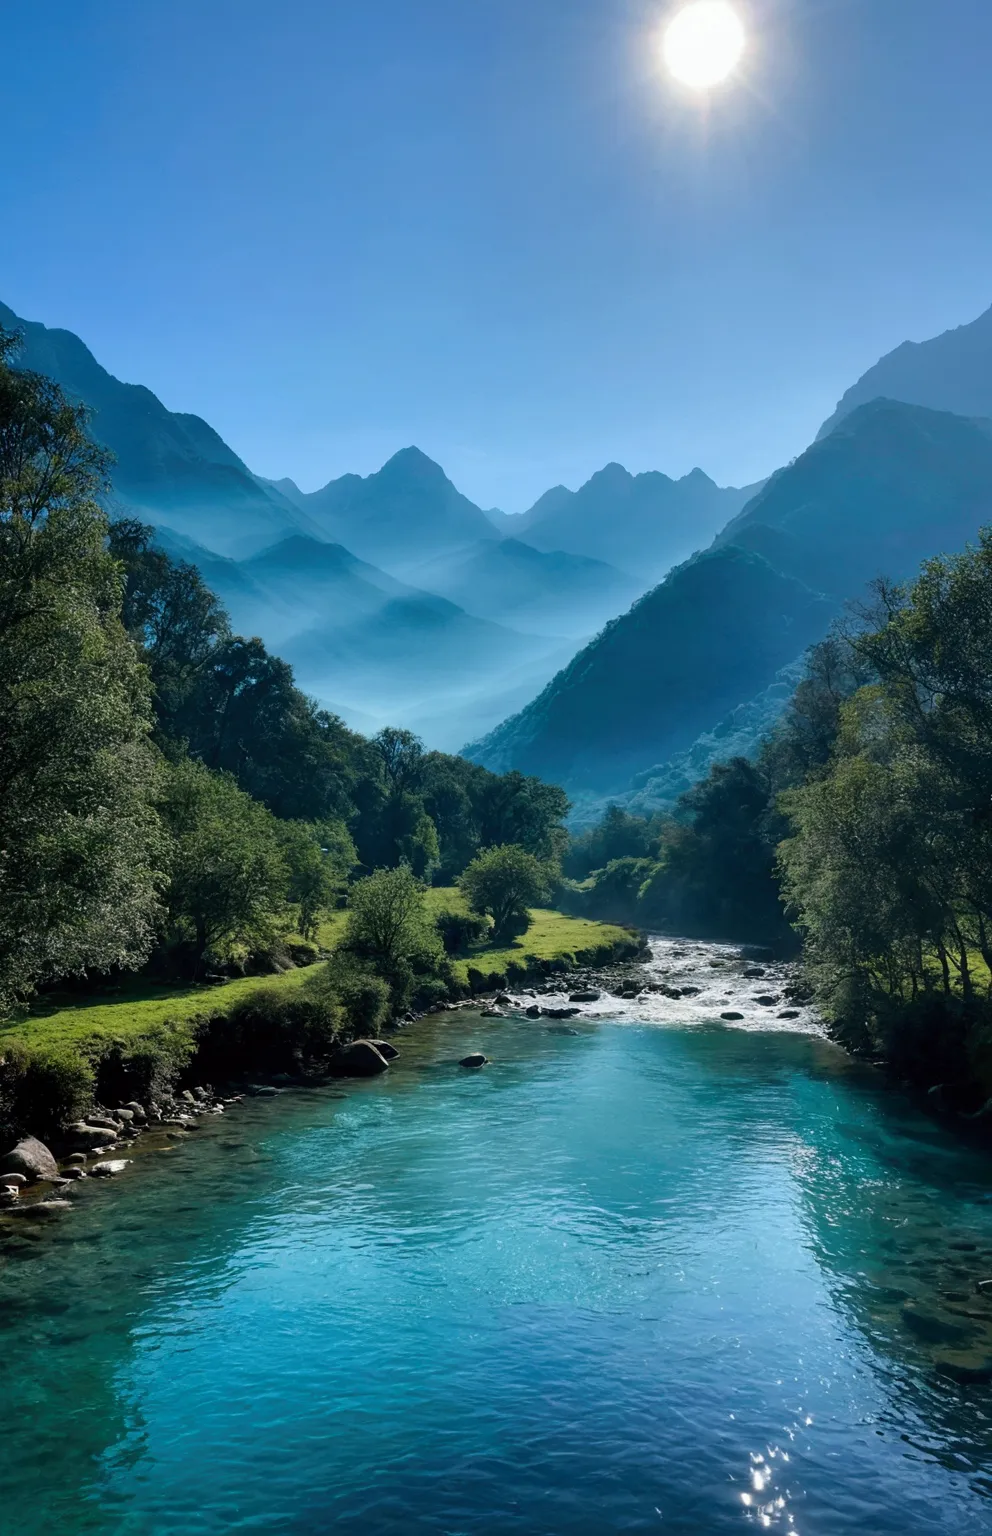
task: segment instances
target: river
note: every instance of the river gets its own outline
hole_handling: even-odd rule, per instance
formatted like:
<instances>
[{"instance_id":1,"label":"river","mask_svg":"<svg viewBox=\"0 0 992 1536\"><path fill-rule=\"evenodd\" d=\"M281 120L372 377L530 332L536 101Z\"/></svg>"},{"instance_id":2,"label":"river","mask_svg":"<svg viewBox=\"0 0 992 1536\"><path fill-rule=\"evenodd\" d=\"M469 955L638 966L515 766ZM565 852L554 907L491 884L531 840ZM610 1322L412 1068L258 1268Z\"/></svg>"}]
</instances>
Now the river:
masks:
<instances>
[{"instance_id":1,"label":"river","mask_svg":"<svg viewBox=\"0 0 992 1536\"><path fill-rule=\"evenodd\" d=\"M979 1379L992 1350L992 1226L992 1159L961 1144L799 1021L749 1011L732 1025L706 1017L724 998L722 978L712 996L601 1007L566 1034L542 1022L461 1014L423 1021L398 1038L403 1053L384 1079L246 1101L174 1145L150 1139L115 1183L83 1181L60 1221L7 1221L0 1249L0 1530L21 1536L302 1536L330 1531L376 1536L594 1536L623 1531L710 1536L764 1529L802 1536L922 1536L992 1530L992 1385ZM456 1064L471 1049L484 1049L492 1065L474 1074Z\"/></svg>"}]
</instances>

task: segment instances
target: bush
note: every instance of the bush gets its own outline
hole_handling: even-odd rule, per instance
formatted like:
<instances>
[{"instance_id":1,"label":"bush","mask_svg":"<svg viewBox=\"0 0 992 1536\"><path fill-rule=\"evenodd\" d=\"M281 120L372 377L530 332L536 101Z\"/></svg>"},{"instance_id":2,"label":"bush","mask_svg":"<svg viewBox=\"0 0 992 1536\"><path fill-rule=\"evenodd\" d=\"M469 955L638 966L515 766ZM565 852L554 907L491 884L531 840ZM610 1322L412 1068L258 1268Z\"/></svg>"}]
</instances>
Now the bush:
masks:
<instances>
[{"instance_id":1,"label":"bush","mask_svg":"<svg viewBox=\"0 0 992 1536\"><path fill-rule=\"evenodd\" d=\"M473 946L484 942L489 933L490 923L487 918L479 915L448 910L442 910L436 916L435 925L441 938L445 951L449 955L464 955Z\"/></svg>"},{"instance_id":2,"label":"bush","mask_svg":"<svg viewBox=\"0 0 992 1536\"><path fill-rule=\"evenodd\" d=\"M147 1103L170 1091L192 1057L195 1049L194 1026L187 1022L166 1021L162 1026L133 1043L115 1042L102 1053L96 1065L96 1092L99 1102L112 1105L133 1101Z\"/></svg>"},{"instance_id":3,"label":"bush","mask_svg":"<svg viewBox=\"0 0 992 1536\"><path fill-rule=\"evenodd\" d=\"M198 1078L214 1081L248 1070L267 1072L298 1069L305 1061L321 1061L331 1054L340 1031L340 1012L332 997L311 992L284 995L273 987L261 987L244 998L237 1000L226 1014L213 1014L201 1022L198 1033L195 1067Z\"/></svg>"},{"instance_id":4,"label":"bush","mask_svg":"<svg viewBox=\"0 0 992 1536\"><path fill-rule=\"evenodd\" d=\"M497 942L506 942L526 931L530 921L529 909L548 899L548 871L536 857L517 845L507 844L490 848L480 853L467 867L460 878L459 884L471 909L478 913L489 913L493 919L493 936Z\"/></svg>"},{"instance_id":5,"label":"bush","mask_svg":"<svg viewBox=\"0 0 992 1536\"><path fill-rule=\"evenodd\" d=\"M11 1140L27 1132L46 1140L57 1136L64 1126L79 1118L93 1101L94 1071L85 1059L72 1051L55 1049L32 1052L15 1047L0 1063L0 1131Z\"/></svg>"}]
</instances>

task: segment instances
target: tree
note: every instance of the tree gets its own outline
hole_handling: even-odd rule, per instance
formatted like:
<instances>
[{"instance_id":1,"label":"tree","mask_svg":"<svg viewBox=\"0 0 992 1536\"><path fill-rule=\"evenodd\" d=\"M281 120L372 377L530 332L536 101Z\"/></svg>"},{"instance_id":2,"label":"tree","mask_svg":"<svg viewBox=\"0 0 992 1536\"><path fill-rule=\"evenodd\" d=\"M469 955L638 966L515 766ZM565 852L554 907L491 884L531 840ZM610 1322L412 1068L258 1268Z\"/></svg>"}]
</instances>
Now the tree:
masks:
<instances>
[{"instance_id":1,"label":"tree","mask_svg":"<svg viewBox=\"0 0 992 1536\"><path fill-rule=\"evenodd\" d=\"M485 850L474 858L460 878L459 884L472 910L492 916L494 938L501 943L525 930L529 923L529 909L549 899L547 870L533 854L516 845L505 844Z\"/></svg>"},{"instance_id":2,"label":"tree","mask_svg":"<svg viewBox=\"0 0 992 1536\"><path fill-rule=\"evenodd\" d=\"M346 827L340 822L318 825L301 822L282 822L278 829L279 841L288 872L287 898L297 908L299 931L305 939L313 939L316 935L320 919L343 889L349 873L357 861L354 845Z\"/></svg>"},{"instance_id":3,"label":"tree","mask_svg":"<svg viewBox=\"0 0 992 1536\"><path fill-rule=\"evenodd\" d=\"M157 909L158 822L151 804L158 766L148 739L151 723L149 679L121 623L122 572L106 549L107 524L96 497L104 490L109 459L87 436L87 414L48 379L12 366L18 338L0 328L0 1010L44 979L141 964L153 944Z\"/></svg>"},{"instance_id":4,"label":"tree","mask_svg":"<svg viewBox=\"0 0 992 1536\"><path fill-rule=\"evenodd\" d=\"M343 959L354 961L357 969L384 977L390 987L395 1011L405 1007L419 985L430 979L446 980L449 974L440 938L427 912L424 887L406 865L395 869L380 869L356 883L351 892L348 924L342 950Z\"/></svg>"},{"instance_id":5,"label":"tree","mask_svg":"<svg viewBox=\"0 0 992 1536\"><path fill-rule=\"evenodd\" d=\"M194 976L198 974L208 951L222 955L237 947L254 947L271 939L275 920L288 898L289 872L283 853L279 824L269 811L241 790L231 775L212 772L195 760L183 759L169 768L160 804L163 819L171 837L167 899L172 941L187 951Z\"/></svg>"}]
</instances>

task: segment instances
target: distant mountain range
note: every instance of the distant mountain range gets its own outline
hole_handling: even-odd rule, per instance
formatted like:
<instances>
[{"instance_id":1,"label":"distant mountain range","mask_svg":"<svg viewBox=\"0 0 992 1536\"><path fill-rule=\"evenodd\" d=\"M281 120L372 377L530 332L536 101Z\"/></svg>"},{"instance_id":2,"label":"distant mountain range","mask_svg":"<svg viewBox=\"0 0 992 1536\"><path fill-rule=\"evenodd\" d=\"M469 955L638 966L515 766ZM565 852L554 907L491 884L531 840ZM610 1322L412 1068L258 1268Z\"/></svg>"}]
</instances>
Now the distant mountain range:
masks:
<instances>
[{"instance_id":1,"label":"distant mountain range","mask_svg":"<svg viewBox=\"0 0 992 1536\"><path fill-rule=\"evenodd\" d=\"M50 375L92 410L92 431L114 454L112 510L152 523L164 548L195 563L228 606L237 629L258 635L294 663L301 683L363 729L390 721L420 729L432 744L452 749L528 701L587 638L640 594L672 560L709 537L743 501L743 493L719 491L699 470L679 483L660 475L633 477L613 465L575 494L562 488L521 517L485 512L458 491L439 466L414 446L400 450L374 475L345 475L308 494L291 481L259 478L201 417L169 411L150 390L114 379L75 334L23 320L0 304L0 324L23 333L22 365ZM543 513L572 499L576 515L546 522ZM608 551L613 537L623 558L618 563L588 551Z\"/></svg>"},{"instance_id":2,"label":"distant mountain range","mask_svg":"<svg viewBox=\"0 0 992 1536\"><path fill-rule=\"evenodd\" d=\"M458 491L439 466L414 447L403 449L373 475L345 475L308 494L290 481L258 478L203 419L167 410L149 390L113 379L74 334L23 320L0 304L0 324L24 332L23 364L51 375L93 410L92 431L116 454L113 507L154 524L163 547L197 563L242 632L256 633L293 663L302 684L361 730L390 722L418 728L432 746L456 747L496 768L517 767L563 782L587 805L608 795L643 809L668 802L724 750L742 750L772 723L792 687L803 651L873 576L906 577L930 554L961 547L992 515L992 386L992 312L928 342L905 344L880 360L846 394L810 449L758 487L720 488L698 469L679 480L609 464L576 491L555 486L521 516L481 509Z\"/></svg>"},{"instance_id":3,"label":"distant mountain range","mask_svg":"<svg viewBox=\"0 0 992 1536\"><path fill-rule=\"evenodd\" d=\"M680 566L578 654L529 706L465 751L480 763L537 773L594 796L624 791L636 775L641 805L646 782L673 783L669 760L686 753L725 716L772 688L780 671L824 634L833 617L875 577L907 578L931 554L961 548L992 515L992 424L884 399L855 408L834 430L770 480L706 550ZM756 712L766 729L775 711Z\"/></svg>"}]
</instances>

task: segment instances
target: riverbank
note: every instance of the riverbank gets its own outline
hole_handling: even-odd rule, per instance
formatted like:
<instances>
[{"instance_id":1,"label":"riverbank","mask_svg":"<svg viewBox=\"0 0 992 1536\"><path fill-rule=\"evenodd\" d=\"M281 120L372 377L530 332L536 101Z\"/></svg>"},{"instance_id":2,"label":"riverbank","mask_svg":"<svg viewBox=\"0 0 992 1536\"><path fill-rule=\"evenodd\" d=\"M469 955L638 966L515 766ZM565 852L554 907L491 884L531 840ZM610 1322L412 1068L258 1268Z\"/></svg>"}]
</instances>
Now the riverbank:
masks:
<instances>
[{"instance_id":1,"label":"riverbank","mask_svg":"<svg viewBox=\"0 0 992 1536\"><path fill-rule=\"evenodd\" d=\"M0 1026L0 1144L4 1151L23 1133L57 1141L67 1125L81 1121L95 1106L166 1104L182 1091L248 1075L318 1070L342 1036L329 1037L327 1019L307 985L320 966L296 966L270 978L245 977L211 986L167 987L137 980L115 992L44 1000L20 1018ZM543 979L547 975L634 957L642 941L629 931L536 908L528 931L514 947L478 945L454 961L455 1000L491 989ZM345 913L337 913L322 927L319 937L326 955L343 934ZM461 900L458 891L439 889L428 894L437 910Z\"/></svg>"}]
</instances>

